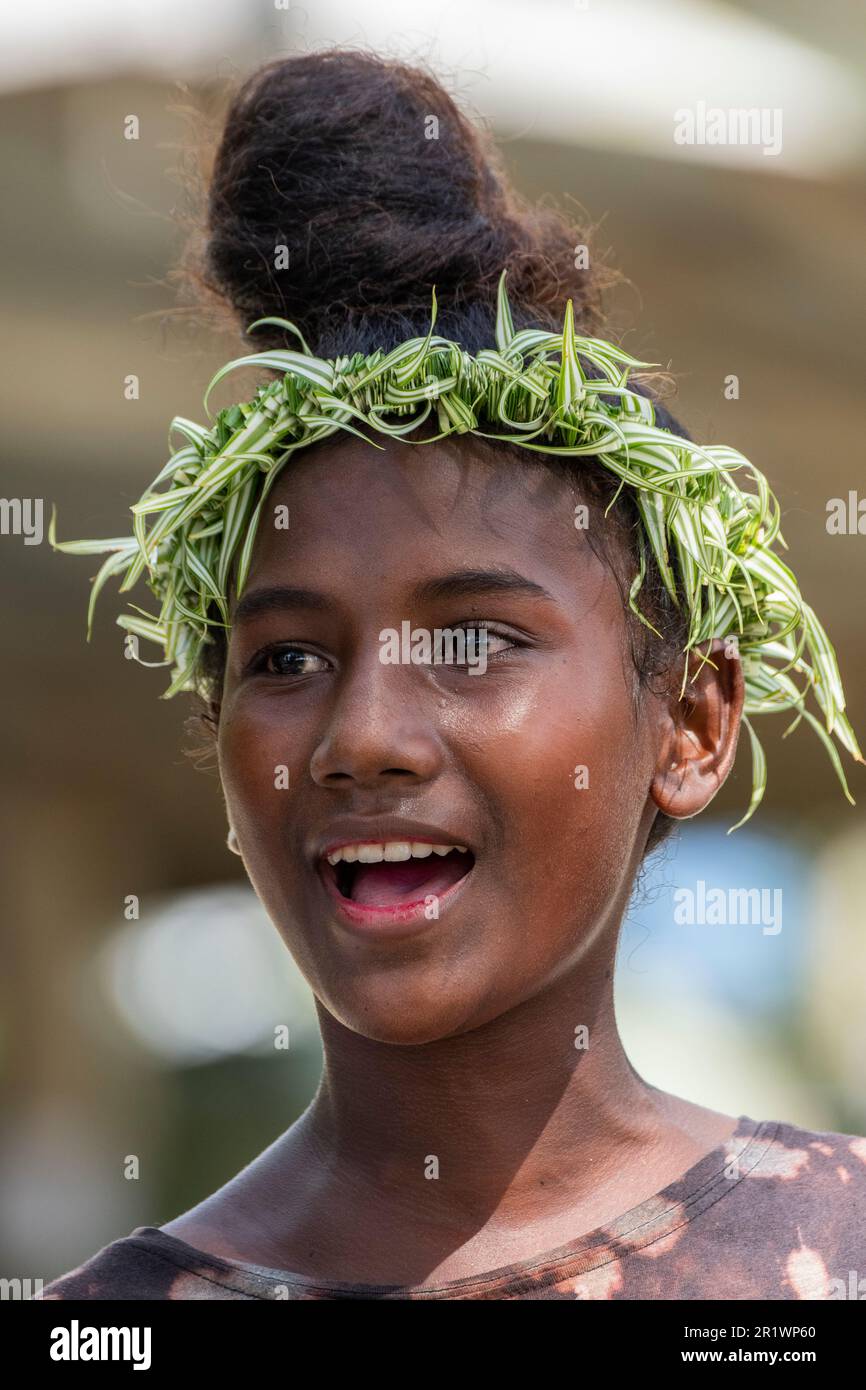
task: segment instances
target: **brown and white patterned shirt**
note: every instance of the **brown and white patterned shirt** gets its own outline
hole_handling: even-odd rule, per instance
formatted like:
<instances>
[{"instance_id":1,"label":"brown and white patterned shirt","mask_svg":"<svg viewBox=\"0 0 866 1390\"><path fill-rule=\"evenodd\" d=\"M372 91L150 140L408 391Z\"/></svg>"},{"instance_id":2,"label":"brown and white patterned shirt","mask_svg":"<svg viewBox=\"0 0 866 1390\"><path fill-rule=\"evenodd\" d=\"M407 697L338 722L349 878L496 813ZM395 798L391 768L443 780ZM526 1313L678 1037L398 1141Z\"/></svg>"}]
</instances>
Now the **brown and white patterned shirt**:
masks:
<instances>
[{"instance_id":1,"label":"brown and white patterned shirt","mask_svg":"<svg viewBox=\"0 0 866 1390\"><path fill-rule=\"evenodd\" d=\"M130 1235L110 1243L77 1268L46 1285L40 1297L55 1300L482 1299L685 1300L789 1300L866 1299L866 1138L848 1134L813 1131L780 1121L756 1121L742 1115L732 1136L693 1165L677 1180L615 1220L538 1257L467 1278L416 1285L365 1285L310 1277L212 1256L153 1226L139 1226Z\"/></svg>"}]
</instances>

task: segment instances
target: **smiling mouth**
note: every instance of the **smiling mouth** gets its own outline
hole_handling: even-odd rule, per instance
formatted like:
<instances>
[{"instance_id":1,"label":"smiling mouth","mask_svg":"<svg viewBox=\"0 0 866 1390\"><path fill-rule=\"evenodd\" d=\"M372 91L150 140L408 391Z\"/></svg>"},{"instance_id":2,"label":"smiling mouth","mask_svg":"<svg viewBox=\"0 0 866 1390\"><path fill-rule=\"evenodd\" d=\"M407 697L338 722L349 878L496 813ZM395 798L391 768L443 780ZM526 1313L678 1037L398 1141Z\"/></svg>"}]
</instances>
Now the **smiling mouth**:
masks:
<instances>
[{"instance_id":1,"label":"smiling mouth","mask_svg":"<svg viewBox=\"0 0 866 1390\"><path fill-rule=\"evenodd\" d=\"M443 854L444 846L420 845L412 847L412 855L396 861L383 859L367 863L360 858L350 861L341 858L335 864L324 858L321 862L321 870L334 886L339 896L360 906L371 908L405 908L433 897L442 896L468 874L474 864L474 854L465 848L450 847ZM382 845L368 846L374 853L383 849ZM363 845L361 853L369 848Z\"/></svg>"}]
</instances>

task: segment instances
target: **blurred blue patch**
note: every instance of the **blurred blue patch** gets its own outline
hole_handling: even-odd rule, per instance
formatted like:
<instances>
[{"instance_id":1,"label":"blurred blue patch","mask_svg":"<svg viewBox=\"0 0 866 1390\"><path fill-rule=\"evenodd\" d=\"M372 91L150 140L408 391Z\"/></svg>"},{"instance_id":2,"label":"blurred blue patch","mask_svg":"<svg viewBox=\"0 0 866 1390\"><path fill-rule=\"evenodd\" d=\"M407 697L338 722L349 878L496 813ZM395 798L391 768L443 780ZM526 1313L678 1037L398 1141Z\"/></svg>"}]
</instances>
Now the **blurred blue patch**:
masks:
<instances>
[{"instance_id":1,"label":"blurred blue patch","mask_svg":"<svg viewBox=\"0 0 866 1390\"><path fill-rule=\"evenodd\" d=\"M639 976L653 993L675 997L688 989L741 1012L762 1017L789 1008L802 990L810 893L810 856L806 844L794 838L789 825L753 830L746 826L729 837L726 822L684 823L674 841L662 849L647 866L626 913L617 958L617 983L640 989ZM677 922L678 888L697 893L700 879L707 890L768 890L768 902L774 890L781 889L781 930L773 934L754 921L694 922L688 925Z\"/></svg>"}]
</instances>

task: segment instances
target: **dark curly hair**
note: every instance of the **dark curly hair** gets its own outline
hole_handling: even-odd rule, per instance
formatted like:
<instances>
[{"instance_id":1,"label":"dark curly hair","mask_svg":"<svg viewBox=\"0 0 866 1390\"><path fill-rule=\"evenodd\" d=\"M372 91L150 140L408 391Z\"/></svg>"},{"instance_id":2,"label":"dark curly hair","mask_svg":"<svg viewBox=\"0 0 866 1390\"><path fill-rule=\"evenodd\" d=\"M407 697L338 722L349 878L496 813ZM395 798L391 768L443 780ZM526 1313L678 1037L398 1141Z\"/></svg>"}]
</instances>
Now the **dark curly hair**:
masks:
<instances>
[{"instance_id":1,"label":"dark curly hair","mask_svg":"<svg viewBox=\"0 0 866 1390\"><path fill-rule=\"evenodd\" d=\"M264 315L286 317L298 325L313 353L326 358L388 349L428 331L432 288L438 300L437 331L473 353L493 343L498 278L505 267L515 328L538 326L560 333L567 299L573 300L576 332L597 337L602 329L601 293L617 278L593 252L585 269L578 266L577 247L589 245L588 232L554 208L529 203L512 187L491 137L462 112L440 82L424 69L361 51L338 49L272 60L257 69L233 91L198 194L199 206L174 280L196 311L211 310L241 332L246 350L298 346L293 337L270 325L248 336L246 326ZM627 607L628 589L637 567L640 517L626 488L603 523L586 529L587 541L612 567L623 595L635 671L635 696L661 679L667 692L687 635L683 610L672 603L650 554L641 595L643 610L663 636L653 637ZM525 466L568 472L578 495L596 510L605 508L616 492L616 479L594 460L563 460L471 436L462 448L517 456ZM202 663L198 718L213 736L217 726L226 655L225 631L216 627ZM658 812L647 841L647 854L665 840L676 822ZM689 438L647 384L637 385L655 400L658 424Z\"/></svg>"}]
</instances>

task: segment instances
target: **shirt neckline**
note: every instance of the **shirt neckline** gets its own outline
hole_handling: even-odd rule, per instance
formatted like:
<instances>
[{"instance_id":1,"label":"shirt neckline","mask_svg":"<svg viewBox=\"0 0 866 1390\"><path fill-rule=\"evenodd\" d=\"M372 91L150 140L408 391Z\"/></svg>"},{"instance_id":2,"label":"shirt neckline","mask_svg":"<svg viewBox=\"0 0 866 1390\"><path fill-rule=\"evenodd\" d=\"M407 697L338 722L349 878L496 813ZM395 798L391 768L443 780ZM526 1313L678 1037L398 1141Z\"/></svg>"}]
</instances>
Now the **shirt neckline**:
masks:
<instances>
[{"instance_id":1,"label":"shirt neckline","mask_svg":"<svg viewBox=\"0 0 866 1390\"><path fill-rule=\"evenodd\" d=\"M492 1286L511 1293L536 1288L586 1272L670 1235L731 1191L756 1167L779 1130L779 1121L758 1121L741 1114L733 1133L658 1192L616 1218L560 1246L533 1257L471 1276L423 1285L364 1284L325 1279L218 1256L196 1248L156 1226L138 1226L126 1239L154 1251L184 1270L204 1277L249 1296L272 1297L273 1285L290 1285L315 1295L317 1291L358 1298L444 1298L463 1292L482 1293ZM731 1176L731 1163L735 1158L737 1167Z\"/></svg>"}]
</instances>

